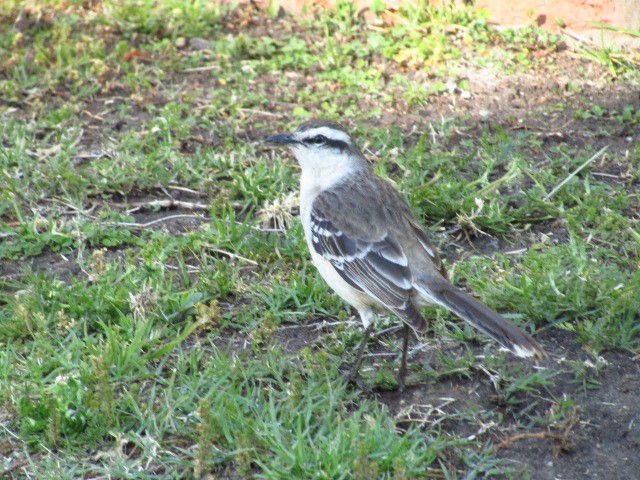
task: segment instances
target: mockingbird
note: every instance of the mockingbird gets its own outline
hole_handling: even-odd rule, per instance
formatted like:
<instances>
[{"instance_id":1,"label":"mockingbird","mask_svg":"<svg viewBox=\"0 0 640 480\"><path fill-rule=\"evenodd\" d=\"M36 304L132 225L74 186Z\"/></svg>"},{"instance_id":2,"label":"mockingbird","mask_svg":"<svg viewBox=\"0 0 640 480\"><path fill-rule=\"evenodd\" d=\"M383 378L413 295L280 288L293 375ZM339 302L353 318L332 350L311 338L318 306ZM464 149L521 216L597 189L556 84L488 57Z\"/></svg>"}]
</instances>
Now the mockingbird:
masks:
<instances>
[{"instance_id":1,"label":"mockingbird","mask_svg":"<svg viewBox=\"0 0 640 480\"><path fill-rule=\"evenodd\" d=\"M358 349L355 362L347 378L352 381L357 378L365 347L373 326L376 312L389 310L404 322L402 355L398 378L399 389L404 388L409 327L418 332L426 332L427 322L418 310L429 303L439 305L454 313L520 357L545 357L545 351L533 338L501 316L450 283L438 253L431 244L403 197L387 182L378 177L350 136L340 124L332 121L319 120L303 123L294 133L269 136L265 142L287 146L293 153L301 166L300 211L304 231L313 262L324 279L337 294L357 310L364 325L364 334Z\"/></svg>"}]
</instances>

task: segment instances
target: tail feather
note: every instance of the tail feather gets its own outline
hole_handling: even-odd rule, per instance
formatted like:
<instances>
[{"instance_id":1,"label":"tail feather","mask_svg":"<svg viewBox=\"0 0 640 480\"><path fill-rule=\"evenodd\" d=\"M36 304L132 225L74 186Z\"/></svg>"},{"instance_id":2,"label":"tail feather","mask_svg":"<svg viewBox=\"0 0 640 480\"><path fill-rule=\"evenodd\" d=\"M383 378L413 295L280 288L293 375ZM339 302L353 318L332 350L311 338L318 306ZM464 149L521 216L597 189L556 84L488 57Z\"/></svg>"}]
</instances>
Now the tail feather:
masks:
<instances>
[{"instance_id":1,"label":"tail feather","mask_svg":"<svg viewBox=\"0 0 640 480\"><path fill-rule=\"evenodd\" d=\"M412 329L423 334L427 329L428 325L425 319L415 307L411 301L408 301L402 308L390 308L391 311L404 322L409 325Z\"/></svg>"},{"instance_id":2,"label":"tail feather","mask_svg":"<svg viewBox=\"0 0 640 480\"><path fill-rule=\"evenodd\" d=\"M546 357L546 353L539 343L521 329L512 324L502 316L477 301L468 294L446 282L439 283L438 289L428 289L417 287L428 298L424 299L442 306L456 314L476 328L492 338L519 357L535 357L540 359Z\"/></svg>"}]
</instances>

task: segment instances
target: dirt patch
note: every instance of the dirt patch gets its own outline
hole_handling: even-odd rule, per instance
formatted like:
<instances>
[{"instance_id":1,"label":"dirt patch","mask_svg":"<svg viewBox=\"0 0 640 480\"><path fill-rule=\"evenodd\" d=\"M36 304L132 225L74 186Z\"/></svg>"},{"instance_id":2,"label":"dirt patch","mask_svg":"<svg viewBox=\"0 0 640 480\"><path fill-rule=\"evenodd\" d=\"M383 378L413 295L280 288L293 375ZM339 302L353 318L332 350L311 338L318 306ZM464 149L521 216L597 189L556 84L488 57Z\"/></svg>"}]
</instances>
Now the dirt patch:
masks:
<instances>
[{"instance_id":1,"label":"dirt patch","mask_svg":"<svg viewBox=\"0 0 640 480\"><path fill-rule=\"evenodd\" d=\"M606 352L596 359L582 348L572 333L553 331L537 336L550 354L550 358L536 366L512 357L506 358L508 367L524 374L541 368L552 374L550 382L527 395L507 401L502 390L497 390L493 373L482 365L483 350L475 345L470 347L479 362L467 376L425 381L420 380L420 372L426 364L439 369L437 357L460 358L468 346L431 339L411 356L409 385L404 392L376 388L370 396L385 404L398 421L399 429L418 423L428 429L437 428L481 444L492 444L498 458L516 471L528 470L532 478L546 480L561 478L635 478L638 466L637 450L640 446L640 411L637 400L640 395L640 357L626 352ZM283 327L274 336L287 353L296 356L303 347L318 348L319 329L325 330L321 323ZM380 341L370 342L370 353L365 359L362 369L374 377L380 369L388 369L390 375L394 375L401 342L400 333L391 332L381 337L391 336L398 347L392 352ZM594 383L588 388L576 374L575 364L582 364L591 374ZM569 396L572 400L568 412L557 421L550 420ZM522 427L535 416L549 420L548 425ZM236 338L233 345L241 350L247 348L246 341ZM453 465L465 472L465 465Z\"/></svg>"},{"instance_id":2,"label":"dirt patch","mask_svg":"<svg viewBox=\"0 0 640 480\"><path fill-rule=\"evenodd\" d=\"M638 469L638 449L640 445L640 414L637 400L640 395L640 358L620 352L605 352L601 357L607 363L598 379L600 386L592 390L581 390L571 375L563 374L555 378L551 390L557 399L569 394L576 401L578 408L578 421L573 427L568 438L570 442L566 450L558 450L554 444L545 439L531 439L515 442L498 452L498 457L526 465L533 478L544 480L562 478L636 478ZM556 367L562 372L562 361L594 362L592 358L585 354L567 334L563 357Z\"/></svg>"}]
</instances>

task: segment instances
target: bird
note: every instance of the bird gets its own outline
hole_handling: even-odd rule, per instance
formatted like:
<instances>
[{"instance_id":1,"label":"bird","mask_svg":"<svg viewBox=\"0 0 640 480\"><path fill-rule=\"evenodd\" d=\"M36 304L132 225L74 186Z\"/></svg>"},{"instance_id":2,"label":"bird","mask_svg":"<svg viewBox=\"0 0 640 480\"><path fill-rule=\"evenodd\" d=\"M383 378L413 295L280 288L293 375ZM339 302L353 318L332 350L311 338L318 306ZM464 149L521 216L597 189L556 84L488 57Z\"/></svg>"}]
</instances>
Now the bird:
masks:
<instances>
[{"instance_id":1,"label":"bird","mask_svg":"<svg viewBox=\"0 0 640 480\"><path fill-rule=\"evenodd\" d=\"M288 147L301 167L300 184L300 217L313 264L331 289L358 312L364 329L354 363L345 378L351 382L357 382L365 348L379 313L390 312L402 321L404 327L401 360L397 376L398 389L404 390L407 367L407 353L411 329L419 334L427 330L428 324L420 310L427 305L438 305L453 313L493 339L517 356L541 359L547 355L541 345L528 334L450 282L440 256L400 192L387 181L377 175L347 130L338 122L320 119L304 122L292 133L271 135L263 140L269 145Z\"/></svg>"}]
</instances>

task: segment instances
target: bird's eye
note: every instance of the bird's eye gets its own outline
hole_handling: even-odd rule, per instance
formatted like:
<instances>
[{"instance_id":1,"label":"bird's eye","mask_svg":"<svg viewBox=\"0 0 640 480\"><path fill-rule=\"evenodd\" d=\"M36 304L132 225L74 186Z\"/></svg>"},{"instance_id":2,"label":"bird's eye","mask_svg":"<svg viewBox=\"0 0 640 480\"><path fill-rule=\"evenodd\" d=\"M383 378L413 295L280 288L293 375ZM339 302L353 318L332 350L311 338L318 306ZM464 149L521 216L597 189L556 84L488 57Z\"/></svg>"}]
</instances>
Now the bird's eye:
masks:
<instances>
[{"instance_id":1,"label":"bird's eye","mask_svg":"<svg viewBox=\"0 0 640 480\"><path fill-rule=\"evenodd\" d=\"M307 140L307 143L314 144L318 145L326 143L327 139L325 136L321 135L317 135Z\"/></svg>"}]
</instances>

